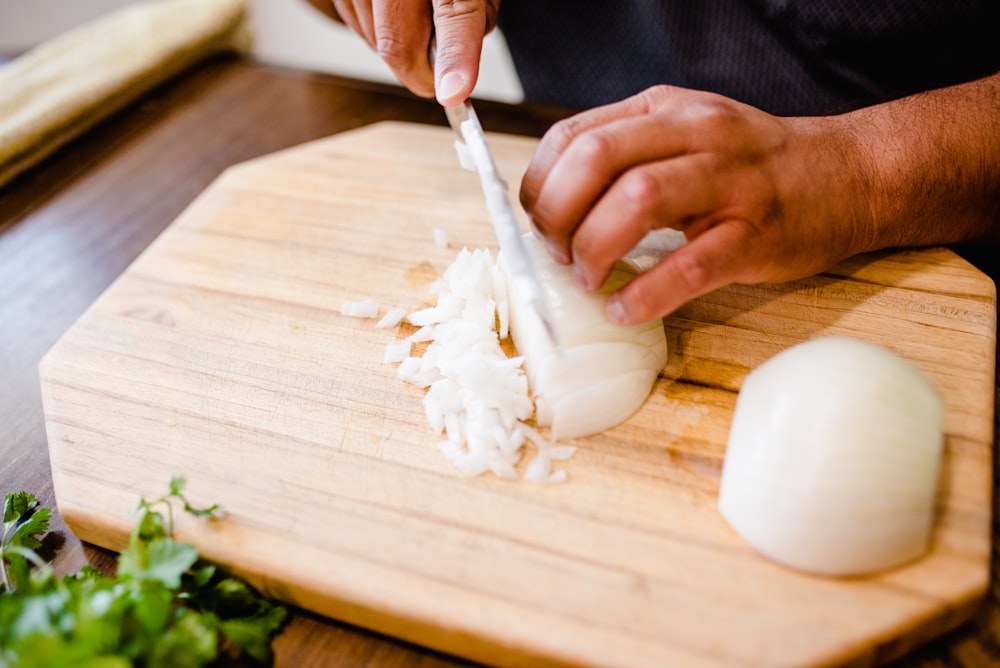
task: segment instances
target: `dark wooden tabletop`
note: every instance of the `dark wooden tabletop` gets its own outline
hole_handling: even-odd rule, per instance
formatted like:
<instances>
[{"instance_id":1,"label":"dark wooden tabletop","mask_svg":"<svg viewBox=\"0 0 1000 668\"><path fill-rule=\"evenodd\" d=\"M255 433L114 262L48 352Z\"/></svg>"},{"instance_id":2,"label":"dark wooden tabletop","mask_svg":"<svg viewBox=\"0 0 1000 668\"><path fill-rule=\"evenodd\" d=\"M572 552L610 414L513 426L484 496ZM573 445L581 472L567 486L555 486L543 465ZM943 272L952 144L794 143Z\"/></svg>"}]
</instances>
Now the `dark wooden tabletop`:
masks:
<instances>
[{"instance_id":1,"label":"dark wooden tabletop","mask_svg":"<svg viewBox=\"0 0 1000 668\"><path fill-rule=\"evenodd\" d=\"M230 56L204 61L138 99L0 190L0 494L24 489L37 495L43 504L55 507L37 373L38 361L86 308L177 215L227 166L273 151L382 120L398 120L445 125L443 113L435 103L417 98L400 88L271 67ZM297 612L275 644L278 666L349 666L432 667L470 665L463 661L304 612ZM1000 606L996 578L1000 557L995 511L991 587L988 599L975 619L897 662L895 666L1000 666ZM484 126L493 131L538 136L567 111L483 102L476 105ZM56 516L52 526L65 540L55 556L58 570L69 573L87 562L111 571L117 555L79 543ZM996 280L996 249L967 248L961 251Z\"/></svg>"}]
</instances>

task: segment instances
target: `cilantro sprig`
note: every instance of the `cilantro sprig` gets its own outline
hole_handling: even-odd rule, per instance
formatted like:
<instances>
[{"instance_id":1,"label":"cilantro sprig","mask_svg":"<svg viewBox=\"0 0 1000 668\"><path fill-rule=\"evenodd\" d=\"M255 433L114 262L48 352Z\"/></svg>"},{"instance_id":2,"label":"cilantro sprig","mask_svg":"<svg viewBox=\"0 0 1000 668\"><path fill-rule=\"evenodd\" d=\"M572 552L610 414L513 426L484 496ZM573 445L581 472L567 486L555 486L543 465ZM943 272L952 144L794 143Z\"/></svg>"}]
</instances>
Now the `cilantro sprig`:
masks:
<instances>
[{"instance_id":1,"label":"cilantro sprig","mask_svg":"<svg viewBox=\"0 0 1000 668\"><path fill-rule=\"evenodd\" d=\"M49 508L37 508L38 502L35 496L22 492L5 496L3 511L3 533L0 537L0 592L7 591L28 580L29 563L33 560L33 554L43 545L37 536L45 533L48 529L51 512Z\"/></svg>"},{"instance_id":2,"label":"cilantro sprig","mask_svg":"<svg viewBox=\"0 0 1000 668\"><path fill-rule=\"evenodd\" d=\"M195 508L183 497L184 478L173 477L166 495L152 500L140 499L128 546L120 555L115 576L106 575L89 566L62 578L56 577L53 567L37 554L51 517L51 509L40 507L36 497L23 491L4 497L3 533L0 537L0 668L29 666L41 668L71 666L95 668L239 665L267 665L273 663L272 639L283 628L288 610L264 598L243 580L226 574L200 557L194 546L173 539L173 504L180 501L186 513L208 518L218 517L219 507Z\"/></svg>"}]
</instances>

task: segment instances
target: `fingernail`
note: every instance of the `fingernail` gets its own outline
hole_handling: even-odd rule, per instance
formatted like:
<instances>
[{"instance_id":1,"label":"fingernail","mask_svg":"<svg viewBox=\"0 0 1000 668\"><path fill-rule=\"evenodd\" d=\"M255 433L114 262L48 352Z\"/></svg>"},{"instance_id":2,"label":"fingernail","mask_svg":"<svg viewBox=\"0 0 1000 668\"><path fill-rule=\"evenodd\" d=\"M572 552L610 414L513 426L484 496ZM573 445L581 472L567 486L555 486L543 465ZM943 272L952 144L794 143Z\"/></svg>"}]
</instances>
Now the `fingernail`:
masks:
<instances>
[{"instance_id":1,"label":"fingernail","mask_svg":"<svg viewBox=\"0 0 1000 668\"><path fill-rule=\"evenodd\" d=\"M589 291L589 283L582 267L579 263L573 264L572 274L572 278L575 284L582 290Z\"/></svg>"},{"instance_id":2,"label":"fingernail","mask_svg":"<svg viewBox=\"0 0 1000 668\"><path fill-rule=\"evenodd\" d=\"M557 264L564 265L568 265L571 263L571 259L567 253L562 248L551 243L546 242L547 248L550 255Z\"/></svg>"},{"instance_id":3,"label":"fingernail","mask_svg":"<svg viewBox=\"0 0 1000 668\"><path fill-rule=\"evenodd\" d=\"M606 303L606 314L610 320L618 324L626 324L626 315L624 307L620 299L617 295L612 295Z\"/></svg>"},{"instance_id":4,"label":"fingernail","mask_svg":"<svg viewBox=\"0 0 1000 668\"><path fill-rule=\"evenodd\" d=\"M455 71L451 71L444 74L439 81L436 87L436 94L439 101L445 102L459 93L466 83L465 77L461 74Z\"/></svg>"},{"instance_id":5,"label":"fingernail","mask_svg":"<svg viewBox=\"0 0 1000 668\"><path fill-rule=\"evenodd\" d=\"M535 222L534 218L529 217L529 227L534 237L542 241L545 241L544 237L539 228Z\"/></svg>"}]
</instances>

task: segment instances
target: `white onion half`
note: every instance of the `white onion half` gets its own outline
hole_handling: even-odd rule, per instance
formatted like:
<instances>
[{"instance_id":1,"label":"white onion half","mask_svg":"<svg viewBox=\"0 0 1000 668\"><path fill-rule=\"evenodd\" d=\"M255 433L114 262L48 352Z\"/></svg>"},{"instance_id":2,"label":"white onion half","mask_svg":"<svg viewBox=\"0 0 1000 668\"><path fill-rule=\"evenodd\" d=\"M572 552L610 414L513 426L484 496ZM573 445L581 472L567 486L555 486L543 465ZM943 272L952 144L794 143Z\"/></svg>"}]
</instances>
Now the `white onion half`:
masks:
<instances>
[{"instance_id":1,"label":"white onion half","mask_svg":"<svg viewBox=\"0 0 1000 668\"><path fill-rule=\"evenodd\" d=\"M581 437L608 429L627 419L643 404L667 359L667 349L662 319L655 319L642 324L623 326L610 321L604 313L607 297L634 277L637 269L625 262L619 262L600 292L585 293L573 284L571 268L554 262L534 234L524 234L523 240L533 260L549 305L559 349L554 347L546 334L543 323L526 297L527 290L520 277L509 278L510 334L519 354L525 358L524 367L536 406L537 425L550 427L553 440Z\"/></svg>"},{"instance_id":2,"label":"white onion half","mask_svg":"<svg viewBox=\"0 0 1000 668\"><path fill-rule=\"evenodd\" d=\"M732 528L752 547L781 564L812 573L835 576L863 575L891 568L923 555L927 550L932 526L939 467L943 449L944 401L929 380L910 363L881 346L849 337L826 337L795 345L765 362L747 376L737 398L720 484L719 509Z\"/></svg>"}]
</instances>

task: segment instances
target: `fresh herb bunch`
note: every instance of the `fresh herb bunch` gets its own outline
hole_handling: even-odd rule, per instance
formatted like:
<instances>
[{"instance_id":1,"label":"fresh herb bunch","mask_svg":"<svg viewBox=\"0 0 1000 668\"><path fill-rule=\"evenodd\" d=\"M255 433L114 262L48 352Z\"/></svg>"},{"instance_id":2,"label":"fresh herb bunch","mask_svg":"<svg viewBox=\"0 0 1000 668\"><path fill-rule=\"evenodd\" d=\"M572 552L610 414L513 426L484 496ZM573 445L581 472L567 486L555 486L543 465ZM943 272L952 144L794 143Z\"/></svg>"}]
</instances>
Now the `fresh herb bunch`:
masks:
<instances>
[{"instance_id":1,"label":"fresh herb bunch","mask_svg":"<svg viewBox=\"0 0 1000 668\"><path fill-rule=\"evenodd\" d=\"M204 517L216 517L219 507L193 508L183 496L184 478L177 476L171 480L168 494L151 501L140 499L136 522L127 548L121 554L115 578L86 565L78 573L57 578L51 565L38 556L42 536L48 529L51 509L38 507L37 499L24 491L4 497L3 532L0 542L0 668L16 666L102 668L136 666L173 668L178 666L267 665L273 662L271 641L284 625L288 610L265 599L245 582L222 572L200 558L194 546L173 540L173 501L182 502L185 512Z\"/></svg>"}]
</instances>

